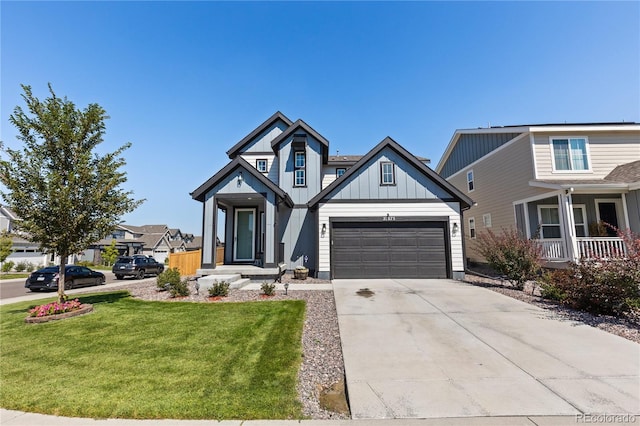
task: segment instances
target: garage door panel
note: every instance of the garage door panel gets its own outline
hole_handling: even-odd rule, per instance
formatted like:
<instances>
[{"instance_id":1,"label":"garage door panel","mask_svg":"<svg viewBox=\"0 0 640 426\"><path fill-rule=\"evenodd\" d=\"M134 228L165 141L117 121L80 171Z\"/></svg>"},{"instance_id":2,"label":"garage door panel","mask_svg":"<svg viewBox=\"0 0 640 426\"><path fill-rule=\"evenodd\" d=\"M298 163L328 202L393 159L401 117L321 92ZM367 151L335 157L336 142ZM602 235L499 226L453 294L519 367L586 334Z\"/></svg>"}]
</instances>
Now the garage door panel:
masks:
<instances>
[{"instance_id":1,"label":"garage door panel","mask_svg":"<svg viewBox=\"0 0 640 426\"><path fill-rule=\"evenodd\" d=\"M446 278L448 274L447 244L446 226L444 222L402 222L366 223L338 222L332 224L332 266L334 278Z\"/></svg>"}]
</instances>

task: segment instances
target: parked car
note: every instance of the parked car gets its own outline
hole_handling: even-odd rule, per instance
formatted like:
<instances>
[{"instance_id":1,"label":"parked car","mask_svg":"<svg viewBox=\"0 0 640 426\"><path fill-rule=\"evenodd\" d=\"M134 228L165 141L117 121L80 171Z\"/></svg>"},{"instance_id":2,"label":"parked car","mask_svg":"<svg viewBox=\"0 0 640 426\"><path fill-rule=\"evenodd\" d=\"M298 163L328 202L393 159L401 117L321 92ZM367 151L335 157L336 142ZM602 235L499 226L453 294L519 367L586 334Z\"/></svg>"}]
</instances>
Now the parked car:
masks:
<instances>
[{"instance_id":1,"label":"parked car","mask_svg":"<svg viewBox=\"0 0 640 426\"><path fill-rule=\"evenodd\" d=\"M120 280L127 276L133 276L139 279L141 279L150 274L157 275L164 271L164 265L156 261L153 257L149 257L141 255L136 255L132 256L120 256L117 260L112 269L112 271L115 275L116 279Z\"/></svg>"},{"instance_id":2,"label":"parked car","mask_svg":"<svg viewBox=\"0 0 640 426\"><path fill-rule=\"evenodd\" d=\"M100 285L105 284L105 276L102 272L95 271L83 266L71 265L65 265L65 282L64 286L65 290L71 289L77 287ZM59 266L50 266L38 270L30 274L25 283L25 287L32 291L49 290L58 290L59 270Z\"/></svg>"}]
</instances>

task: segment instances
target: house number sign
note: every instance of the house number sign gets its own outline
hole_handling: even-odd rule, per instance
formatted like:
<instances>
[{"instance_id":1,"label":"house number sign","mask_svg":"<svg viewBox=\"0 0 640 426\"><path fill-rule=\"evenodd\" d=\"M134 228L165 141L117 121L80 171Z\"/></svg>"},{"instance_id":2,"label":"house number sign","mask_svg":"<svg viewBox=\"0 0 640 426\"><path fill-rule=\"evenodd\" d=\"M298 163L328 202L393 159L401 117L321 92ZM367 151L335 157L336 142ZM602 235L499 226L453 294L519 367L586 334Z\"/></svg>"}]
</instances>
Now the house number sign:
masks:
<instances>
[{"instance_id":1,"label":"house number sign","mask_svg":"<svg viewBox=\"0 0 640 426\"><path fill-rule=\"evenodd\" d=\"M391 216L387 215L382 217L382 221L395 221L396 219L396 217L395 216Z\"/></svg>"}]
</instances>

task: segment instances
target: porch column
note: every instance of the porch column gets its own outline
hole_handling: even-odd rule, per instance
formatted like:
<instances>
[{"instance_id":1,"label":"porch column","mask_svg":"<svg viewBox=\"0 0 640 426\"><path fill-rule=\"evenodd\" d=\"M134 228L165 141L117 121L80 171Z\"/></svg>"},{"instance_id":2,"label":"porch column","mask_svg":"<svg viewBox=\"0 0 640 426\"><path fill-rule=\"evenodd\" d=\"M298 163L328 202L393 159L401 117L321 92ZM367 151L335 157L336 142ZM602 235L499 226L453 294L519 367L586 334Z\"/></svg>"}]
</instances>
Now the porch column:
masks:
<instances>
[{"instance_id":1,"label":"porch column","mask_svg":"<svg viewBox=\"0 0 640 426\"><path fill-rule=\"evenodd\" d=\"M217 208L215 197L212 196L205 199L203 207L203 222L202 245L202 257L201 268L207 269L210 268L215 268L216 238L216 220L215 216Z\"/></svg>"},{"instance_id":2,"label":"porch column","mask_svg":"<svg viewBox=\"0 0 640 426\"><path fill-rule=\"evenodd\" d=\"M571 192L568 190L563 193L559 194L559 203L561 218L564 229L565 241L565 245L567 252L567 258L572 261L577 261L579 252L575 232L575 222L573 212L573 206Z\"/></svg>"}]
</instances>

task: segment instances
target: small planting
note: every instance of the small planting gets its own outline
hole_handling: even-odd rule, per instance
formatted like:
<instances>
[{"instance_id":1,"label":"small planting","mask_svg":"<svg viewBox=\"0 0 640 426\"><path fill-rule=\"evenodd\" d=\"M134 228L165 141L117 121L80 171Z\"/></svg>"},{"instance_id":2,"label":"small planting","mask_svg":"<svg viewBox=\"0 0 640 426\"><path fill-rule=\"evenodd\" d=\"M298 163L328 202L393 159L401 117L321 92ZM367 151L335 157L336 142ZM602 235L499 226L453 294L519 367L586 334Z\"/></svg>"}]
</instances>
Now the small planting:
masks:
<instances>
[{"instance_id":1,"label":"small planting","mask_svg":"<svg viewBox=\"0 0 640 426\"><path fill-rule=\"evenodd\" d=\"M211 297L225 297L228 295L229 289L229 283L225 281L218 282L216 281L213 285L213 286L208 289L209 295Z\"/></svg>"},{"instance_id":2,"label":"small planting","mask_svg":"<svg viewBox=\"0 0 640 426\"><path fill-rule=\"evenodd\" d=\"M276 285L273 283L262 282L261 289L264 295L268 296L272 296L275 295L275 289Z\"/></svg>"},{"instance_id":3,"label":"small planting","mask_svg":"<svg viewBox=\"0 0 640 426\"><path fill-rule=\"evenodd\" d=\"M2 264L2 269L1 267L2 272L6 273L10 272L13 268L14 267L14 263L13 261L9 261Z\"/></svg>"},{"instance_id":4,"label":"small planting","mask_svg":"<svg viewBox=\"0 0 640 426\"><path fill-rule=\"evenodd\" d=\"M164 271L157 276L157 288L161 291L169 291L172 297L189 296L188 282L186 279L182 280L178 268L172 268Z\"/></svg>"},{"instance_id":5,"label":"small planting","mask_svg":"<svg viewBox=\"0 0 640 426\"><path fill-rule=\"evenodd\" d=\"M61 302L54 302L42 305L37 306L29 310L29 317L42 317L75 311L81 309L81 304L79 300L75 299L76 300Z\"/></svg>"},{"instance_id":6,"label":"small planting","mask_svg":"<svg viewBox=\"0 0 640 426\"><path fill-rule=\"evenodd\" d=\"M15 271L19 273L23 272L27 269L28 263L23 261L21 262L19 262L15 267Z\"/></svg>"},{"instance_id":7,"label":"small planting","mask_svg":"<svg viewBox=\"0 0 640 426\"><path fill-rule=\"evenodd\" d=\"M476 246L481 255L485 258L490 266L499 273L504 275L517 289L522 290L526 281L537 277L542 265L542 247L536 241L528 239L516 230L512 229L503 229L500 235L496 234L489 229L485 232L480 233L478 236Z\"/></svg>"},{"instance_id":8,"label":"small planting","mask_svg":"<svg viewBox=\"0 0 640 426\"><path fill-rule=\"evenodd\" d=\"M187 296L191 293L190 292L188 288L188 283L187 279L182 279L184 280L181 280L177 283L170 286L169 291L171 295L171 297L182 297Z\"/></svg>"}]
</instances>

